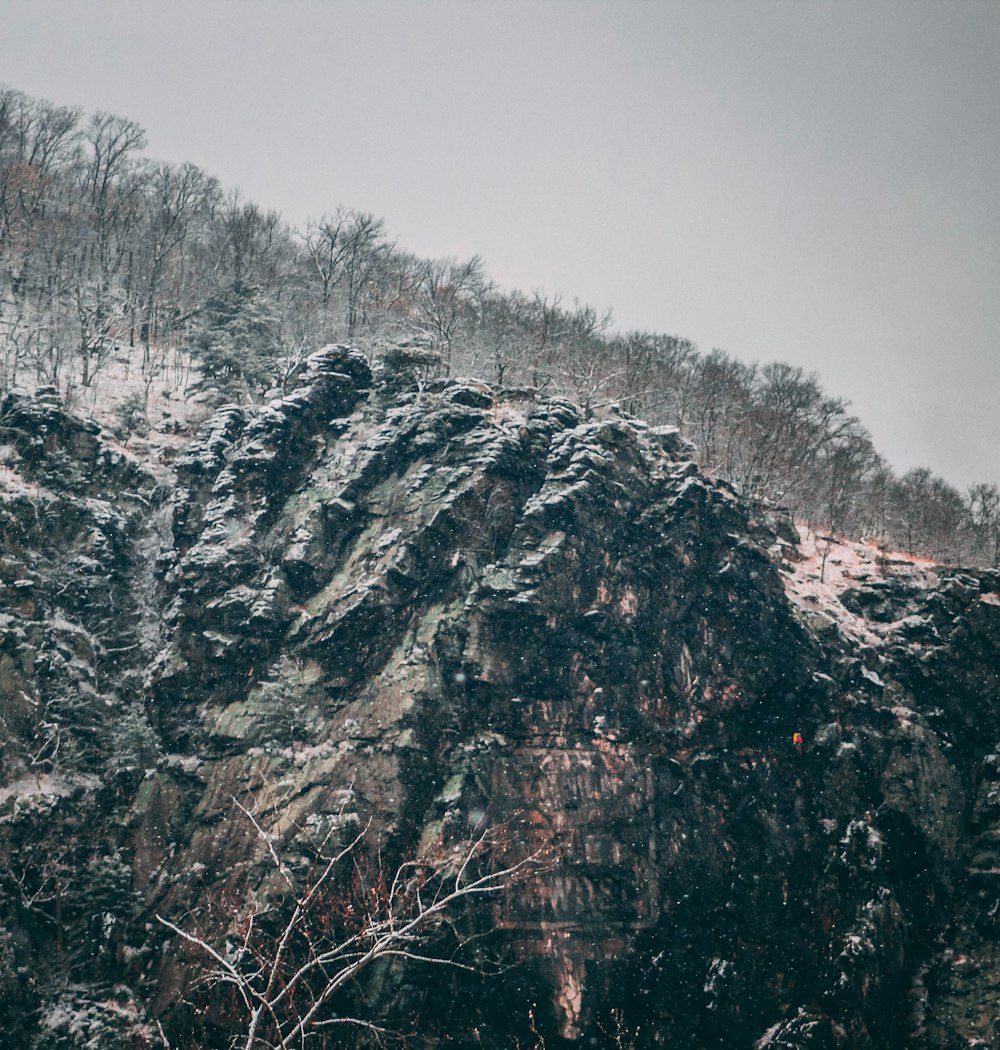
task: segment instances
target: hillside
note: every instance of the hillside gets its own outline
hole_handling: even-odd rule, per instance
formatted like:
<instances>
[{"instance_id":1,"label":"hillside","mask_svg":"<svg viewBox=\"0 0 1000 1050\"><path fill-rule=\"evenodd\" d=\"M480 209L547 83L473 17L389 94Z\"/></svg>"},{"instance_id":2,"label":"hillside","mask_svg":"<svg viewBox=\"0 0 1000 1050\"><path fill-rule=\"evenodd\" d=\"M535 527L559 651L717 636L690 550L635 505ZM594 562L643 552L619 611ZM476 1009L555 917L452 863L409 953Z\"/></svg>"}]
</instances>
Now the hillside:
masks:
<instances>
[{"instance_id":1,"label":"hillside","mask_svg":"<svg viewBox=\"0 0 1000 1050\"><path fill-rule=\"evenodd\" d=\"M225 1047L248 1042L242 996L280 953L277 982L294 986L258 1023L262 1047L316 1008L312 1046L371 1041L372 1029L338 1023L351 1016L418 1046L924 1047L931 1050L997 1040L989 994L1000 969L996 947L1000 574L919 562L860 545L802 538L787 519L700 471L678 430L618 414L596 419L567 400L528 391L504 400L481 381L425 377L416 353L374 369L360 352L334 345L309 356L285 395L258 406L221 406L194 435L138 450L65 410L56 395L8 395L0 406L4 467L0 475L0 762L0 1024L10 1047ZM328 975L449 886L467 886L499 870L495 893L460 896L448 914L322 998ZM299 986L290 975L325 951L334 953ZM296 926L293 899L310 902Z\"/></svg>"},{"instance_id":2,"label":"hillside","mask_svg":"<svg viewBox=\"0 0 1000 1050\"><path fill-rule=\"evenodd\" d=\"M944 562L1000 566L1000 490L987 477L963 491L919 466L898 476L846 400L828 395L817 376L786 362L749 362L730 350L697 347L681 334L614 330L610 313L545 292L504 289L492 279L481 257L424 259L402 249L378 215L331 201L330 211L295 229L275 210L246 199L194 165L153 161L145 155L146 133L137 122L105 112L89 114L0 87L0 392L54 387L67 405L84 414L114 413L120 434L163 428L165 411L177 429L200 410L230 401L255 404L288 390L309 351L342 340L362 348L373 361L391 363L402 345L421 356L425 378L479 375L501 393L532 389L540 395L565 397L580 405L587 419L630 414L658 425L675 425L695 444L695 460L708 474L728 480L743 498L781 504L798 518L829 530Z\"/></svg>"}]
</instances>

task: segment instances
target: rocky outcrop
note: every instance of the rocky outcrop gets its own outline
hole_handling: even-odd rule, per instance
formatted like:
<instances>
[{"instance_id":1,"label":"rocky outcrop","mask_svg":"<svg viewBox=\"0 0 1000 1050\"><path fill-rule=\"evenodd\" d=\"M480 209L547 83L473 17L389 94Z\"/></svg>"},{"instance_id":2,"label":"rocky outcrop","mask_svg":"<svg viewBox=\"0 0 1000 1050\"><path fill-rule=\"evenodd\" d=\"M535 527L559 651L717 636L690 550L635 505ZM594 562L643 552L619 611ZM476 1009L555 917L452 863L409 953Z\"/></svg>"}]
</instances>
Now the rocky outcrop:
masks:
<instances>
[{"instance_id":1,"label":"rocky outcrop","mask_svg":"<svg viewBox=\"0 0 1000 1050\"><path fill-rule=\"evenodd\" d=\"M111 447L97 425L66 414L50 390L33 399L10 394L0 402L0 821L0 1026L7 1046L72 1046L60 1031L84 979L109 989L120 980L125 931L133 916L131 861L112 833L114 815L125 807L146 765L156 765L157 739L144 714L141 663L159 648L152 578L141 541L157 515L155 482L121 450ZM142 1013L125 986L110 1012L86 994L73 1013L99 1031L128 1030Z\"/></svg>"},{"instance_id":2,"label":"rocky outcrop","mask_svg":"<svg viewBox=\"0 0 1000 1050\"><path fill-rule=\"evenodd\" d=\"M222 936L246 906L274 894L274 854L292 871L308 872L314 835L335 826L367 828L364 849L385 862L501 824L511 853L544 847L550 864L459 922L485 933L511 965L487 982L458 970L380 975L364 992L377 1016L438 1046L945 1047L955 1039L993 1038L986 991L1000 961L994 942L1000 580L996 574L875 564L838 592L812 588L792 533L743 505L726 484L700 475L675 431L621 416L587 421L571 403L530 394L503 403L478 381L383 382L356 351L332 346L311 357L297 390L260 408L222 407L175 462L169 533L152 583L148 532L132 511L153 496L134 463L82 468L110 454L97 433L60 444L84 481L60 488L58 517L106 501L116 523L100 551L87 550L106 589L100 606L114 629L79 619L88 638L145 639L108 670L94 654L82 662L111 683L111 721L125 710L153 749L115 780L105 758L71 768L103 802L89 842L93 863L115 857L118 889L106 978L119 986L118 1030L156 1042L154 1019L192 1046L227 1045L224 1011L202 1021L184 1002L199 965L155 924L156 914ZM58 450L37 451L38 425L20 421L9 465L6 536L22 530L8 591L16 597L23 567L48 541L27 529L28 507L17 493ZM52 696L52 684L22 669L47 643L10 618L0 668L16 694ZM44 893L4 914L10 935L38 951L72 928ZM16 846L33 758L26 751L7 762L5 834ZM52 792L47 821L83 811L72 793ZM57 993L14 975L4 979L26 1002ZM69 784L70 769L44 753L45 776ZM69 959L59 971L79 988L84 977ZM18 877L8 848L7 880Z\"/></svg>"}]
</instances>

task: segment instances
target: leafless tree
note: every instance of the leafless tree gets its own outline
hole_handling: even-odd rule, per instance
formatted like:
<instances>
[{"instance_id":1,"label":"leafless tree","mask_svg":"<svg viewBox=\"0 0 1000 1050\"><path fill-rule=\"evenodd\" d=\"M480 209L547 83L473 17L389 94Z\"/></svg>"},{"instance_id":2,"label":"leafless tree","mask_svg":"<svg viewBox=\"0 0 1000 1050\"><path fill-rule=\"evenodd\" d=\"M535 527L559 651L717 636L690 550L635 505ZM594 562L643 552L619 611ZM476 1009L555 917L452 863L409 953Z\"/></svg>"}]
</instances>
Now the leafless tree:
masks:
<instances>
[{"instance_id":1,"label":"leafless tree","mask_svg":"<svg viewBox=\"0 0 1000 1050\"><path fill-rule=\"evenodd\" d=\"M290 279L289 262L292 251L291 235L279 213L273 209L265 210L255 203L245 201L240 191L230 191L212 223L213 242L209 248L215 267L219 286L248 285L266 287L275 298L286 280Z\"/></svg>"},{"instance_id":2,"label":"leafless tree","mask_svg":"<svg viewBox=\"0 0 1000 1050\"><path fill-rule=\"evenodd\" d=\"M424 266L418 288L416 304L418 315L431 335L436 349L442 353L445 374L450 374L453 343L457 329L465 311L484 281L484 269L482 259L477 255L463 262L452 258L428 261Z\"/></svg>"},{"instance_id":3,"label":"leafless tree","mask_svg":"<svg viewBox=\"0 0 1000 1050\"><path fill-rule=\"evenodd\" d=\"M531 347L530 328L532 301L520 292L504 294L491 285L487 284L482 286L475 300L476 327L470 338L473 345L472 366L478 373L481 369L489 381L502 388L516 382L517 373L523 368Z\"/></svg>"},{"instance_id":4,"label":"leafless tree","mask_svg":"<svg viewBox=\"0 0 1000 1050\"><path fill-rule=\"evenodd\" d=\"M610 350L610 344L604 337L611 324L611 311L600 314L592 307L575 300L573 310L563 312L554 344L558 353L557 380L562 388L579 400L587 416L600 407L614 400L614 384L621 376L621 371Z\"/></svg>"},{"instance_id":5,"label":"leafless tree","mask_svg":"<svg viewBox=\"0 0 1000 1050\"><path fill-rule=\"evenodd\" d=\"M58 227L53 217L60 194L56 179L71 153L78 135L79 111L36 100L11 89L0 88L0 387L13 384L24 361L43 351L39 347L49 342L52 318L51 305L54 293L52 271L57 256L47 250L47 242ZM39 294L32 294L34 283Z\"/></svg>"},{"instance_id":6,"label":"leafless tree","mask_svg":"<svg viewBox=\"0 0 1000 1050\"><path fill-rule=\"evenodd\" d=\"M341 208L333 215L324 215L320 220L308 222L303 240L312 270L319 287L320 306L325 310L329 309L332 294L343 278L343 262L347 249L343 232L347 217Z\"/></svg>"},{"instance_id":7,"label":"leafless tree","mask_svg":"<svg viewBox=\"0 0 1000 1050\"><path fill-rule=\"evenodd\" d=\"M105 112L92 115L83 133L83 150L75 166L83 221L77 224L72 257L73 283L69 297L77 335L77 348L80 358L80 384L89 387L125 325L134 276L132 267L145 190L142 167L135 154L145 146L145 133L137 123Z\"/></svg>"},{"instance_id":8,"label":"leafless tree","mask_svg":"<svg viewBox=\"0 0 1000 1050\"><path fill-rule=\"evenodd\" d=\"M687 434L697 447L700 461L706 469L727 476L731 476L733 457L748 416L756 367L736 360L721 350L716 349L699 357L693 362L682 422Z\"/></svg>"},{"instance_id":9,"label":"leafless tree","mask_svg":"<svg viewBox=\"0 0 1000 1050\"><path fill-rule=\"evenodd\" d=\"M34 248L37 223L47 206L54 174L65 161L78 133L79 110L54 106L47 102L36 100L11 89L0 89L0 258L16 284L23 287Z\"/></svg>"},{"instance_id":10,"label":"leafless tree","mask_svg":"<svg viewBox=\"0 0 1000 1050\"><path fill-rule=\"evenodd\" d=\"M158 336L165 319L176 319L183 311L177 300L168 304L165 300L165 286L169 280L171 264L176 265L181 261L185 242L192 226L217 199L219 192L217 182L192 164L177 166L161 163L152 166L148 174L140 242L143 261L141 278L139 338L143 349L143 372L149 371L152 344Z\"/></svg>"},{"instance_id":11,"label":"leafless tree","mask_svg":"<svg viewBox=\"0 0 1000 1050\"><path fill-rule=\"evenodd\" d=\"M346 333L349 339L353 337L363 316L365 299L373 293L372 280L381 270L393 247L385 238L384 222L370 213L354 210L346 210L341 207L332 215L325 215L318 221L309 223L304 236L304 242L312 273L318 285L320 305L324 312L329 311L334 291L340 288L344 297Z\"/></svg>"},{"instance_id":12,"label":"leafless tree","mask_svg":"<svg viewBox=\"0 0 1000 1050\"><path fill-rule=\"evenodd\" d=\"M373 347L381 343L392 343L422 333L424 329L416 315L415 303L423 271L423 261L390 245L388 250L376 253L376 268L369 275L367 288L358 303L359 325L364 327L368 345Z\"/></svg>"},{"instance_id":13,"label":"leafless tree","mask_svg":"<svg viewBox=\"0 0 1000 1050\"><path fill-rule=\"evenodd\" d=\"M614 385L614 397L628 413L656 422L677 423L681 413L679 394L684 388L683 377L695 355L694 347L689 341L656 333L642 332L631 332L610 339L609 350L618 377Z\"/></svg>"},{"instance_id":14,"label":"leafless tree","mask_svg":"<svg viewBox=\"0 0 1000 1050\"><path fill-rule=\"evenodd\" d=\"M821 518L829 531L850 534L864 531L864 514L858 512L872 497L871 481L886 465L875 449L869 434L857 423L828 443L815 467L815 495L808 509L821 511Z\"/></svg>"},{"instance_id":15,"label":"leafless tree","mask_svg":"<svg viewBox=\"0 0 1000 1050\"><path fill-rule=\"evenodd\" d=\"M347 313L347 337L353 338L361 320L365 301L372 292L372 280L395 247L385 239L383 221L368 213L355 211L348 214L348 219L344 232L346 253L343 259Z\"/></svg>"},{"instance_id":16,"label":"leafless tree","mask_svg":"<svg viewBox=\"0 0 1000 1050\"><path fill-rule=\"evenodd\" d=\"M305 880L296 879L273 840L251 811L234 801L265 846L278 880L283 884L286 919L276 927L265 920L272 914L256 900L239 916L237 944L231 929L218 936L192 931L158 914L158 921L206 959L206 984L231 988L240 1018L232 1046L250 1050L292 1050L315 1038L324 1047L323 1033L345 1027L384 1033L377 1019L341 1012L338 997L378 962L404 962L485 972L480 964L464 961L459 953L439 954L432 947L433 936L446 927L453 929L460 909L471 902L500 895L545 866L540 852L505 861L505 828L491 828L449 849L442 845L398 867L390 877L380 868L366 878L363 892L347 897L339 877L345 865L356 864L371 828L370 822L339 849L331 847L342 822L335 820L317 852L317 860ZM458 933L459 949L468 939Z\"/></svg>"},{"instance_id":17,"label":"leafless tree","mask_svg":"<svg viewBox=\"0 0 1000 1050\"><path fill-rule=\"evenodd\" d=\"M967 498L967 526L974 544L973 558L982 559L995 568L1000 566L1000 491L996 484L977 483L969 487Z\"/></svg>"}]
</instances>

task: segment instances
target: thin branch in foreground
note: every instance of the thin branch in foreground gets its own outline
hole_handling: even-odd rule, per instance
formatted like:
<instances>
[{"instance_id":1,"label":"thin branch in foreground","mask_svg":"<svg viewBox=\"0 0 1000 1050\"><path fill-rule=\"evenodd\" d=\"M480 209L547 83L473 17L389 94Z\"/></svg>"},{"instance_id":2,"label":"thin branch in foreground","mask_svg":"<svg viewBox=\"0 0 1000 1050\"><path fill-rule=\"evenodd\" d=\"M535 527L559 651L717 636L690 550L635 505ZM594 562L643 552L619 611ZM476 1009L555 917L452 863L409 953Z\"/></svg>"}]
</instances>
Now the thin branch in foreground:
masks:
<instances>
[{"instance_id":1,"label":"thin branch in foreground","mask_svg":"<svg viewBox=\"0 0 1000 1050\"><path fill-rule=\"evenodd\" d=\"M381 1038L388 1033L377 1019L329 1013L334 999L356 982L379 960L451 968L488 977L502 971L458 958L460 952L481 938L460 932L454 920L463 904L503 893L517 883L550 866L540 851L494 869L476 870L480 862L488 864L506 844L501 828L485 828L458 848L403 862L387 880L379 863L371 880L365 867L356 864L356 888L361 900L351 901L350 892L333 884L342 864L353 857L370 831L371 821L347 844L326 857L324 839L312 877L298 893L276 846L254 815L234 798L235 805L249 819L266 846L272 864L290 890L291 912L279 931L270 933L251 919L238 952L220 949L210 937L186 930L161 915L155 917L168 930L208 960L207 982L234 986L241 1016L238 1043L245 1050L289 1050L301 1047L328 1027L346 1025L364 1029ZM451 953L435 954L431 946L435 932L447 929L457 945Z\"/></svg>"}]
</instances>

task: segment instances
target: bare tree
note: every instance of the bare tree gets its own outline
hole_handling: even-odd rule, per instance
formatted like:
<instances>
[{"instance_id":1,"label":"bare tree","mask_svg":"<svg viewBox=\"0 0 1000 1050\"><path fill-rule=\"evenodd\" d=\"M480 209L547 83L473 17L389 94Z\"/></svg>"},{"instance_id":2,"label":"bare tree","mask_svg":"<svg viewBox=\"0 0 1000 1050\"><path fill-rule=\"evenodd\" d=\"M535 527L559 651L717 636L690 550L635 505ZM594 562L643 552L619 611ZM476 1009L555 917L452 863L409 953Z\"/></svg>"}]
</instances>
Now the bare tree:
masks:
<instances>
[{"instance_id":1,"label":"bare tree","mask_svg":"<svg viewBox=\"0 0 1000 1050\"><path fill-rule=\"evenodd\" d=\"M862 525L864 516L858 511L872 496L871 481L886 465L876 451L869 434L857 424L829 442L815 470L816 491L811 508L821 512L829 532L851 533L852 529Z\"/></svg>"},{"instance_id":2,"label":"bare tree","mask_svg":"<svg viewBox=\"0 0 1000 1050\"><path fill-rule=\"evenodd\" d=\"M914 468L893 483L889 495L889 533L903 544L910 555L919 553L954 562L962 552L963 527L969 528L969 507L958 491L926 468Z\"/></svg>"},{"instance_id":3,"label":"bare tree","mask_svg":"<svg viewBox=\"0 0 1000 1050\"><path fill-rule=\"evenodd\" d=\"M605 335L613 319L610 311L600 314L592 307L575 300L573 312L563 312L553 347L558 353L557 377L561 380L562 387L579 400L588 419L594 410L611 403L614 399L613 390L615 381L620 378L621 372L613 358Z\"/></svg>"},{"instance_id":4,"label":"bare tree","mask_svg":"<svg viewBox=\"0 0 1000 1050\"><path fill-rule=\"evenodd\" d=\"M84 132L84 150L78 162L79 191L85 221L78 226L73 269L76 276L69 297L78 335L77 346L80 357L80 385L89 387L125 324L132 283L132 264L144 198L144 182L141 166L133 155L145 146L145 133L137 123L105 112L93 114Z\"/></svg>"},{"instance_id":5,"label":"bare tree","mask_svg":"<svg viewBox=\"0 0 1000 1050\"><path fill-rule=\"evenodd\" d=\"M53 177L65 162L75 140L80 116L79 110L56 106L29 97L11 89L0 89L0 261L0 274L6 269L14 282L14 290L23 289L37 239L37 226L49 203Z\"/></svg>"},{"instance_id":6,"label":"bare tree","mask_svg":"<svg viewBox=\"0 0 1000 1050\"><path fill-rule=\"evenodd\" d=\"M319 287L321 310L329 311L334 291L340 288L344 295L347 338L353 338L364 313L364 301L372 291L372 281L393 248L384 236L384 222L370 213L340 208L332 215L324 215L319 221L308 223L304 239L311 270Z\"/></svg>"},{"instance_id":7,"label":"bare tree","mask_svg":"<svg viewBox=\"0 0 1000 1050\"><path fill-rule=\"evenodd\" d=\"M346 238L343 231L348 217L341 208L333 215L324 215L319 221L310 221L307 225L304 237L304 243L312 271L319 286L320 304L323 310L329 309L332 295L343 279L343 262L347 253Z\"/></svg>"},{"instance_id":8,"label":"bare tree","mask_svg":"<svg viewBox=\"0 0 1000 1050\"><path fill-rule=\"evenodd\" d=\"M151 344L156 339L164 310L164 289L171 263L182 257L185 243L192 225L214 202L219 192L216 182L191 163L178 166L161 163L152 166L149 171L141 237L143 260L139 336L143 351L143 372L149 371ZM175 303L166 312L173 318L180 313L179 304Z\"/></svg>"},{"instance_id":9,"label":"bare tree","mask_svg":"<svg viewBox=\"0 0 1000 1050\"><path fill-rule=\"evenodd\" d=\"M220 285L253 285L266 287L274 297L290 276L290 261L293 251L290 233L279 213L273 209L265 210L253 202L245 202L238 189L228 194L213 224L214 243L209 247Z\"/></svg>"},{"instance_id":10,"label":"bare tree","mask_svg":"<svg viewBox=\"0 0 1000 1050\"><path fill-rule=\"evenodd\" d=\"M384 222L369 213L353 211L349 213L344 233L346 252L343 259L347 313L347 337L353 338L361 318L364 301L371 291L371 282L384 260L393 251L393 246L386 241L384 234Z\"/></svg>"},{"instance_id":11,"label":"bare tree","mask_svg":"<svg viewBox=\"0 0 1000 1050\"><path fill-rule=\"evenodd\" d=\"M363 892L346 896L340 874L345 865L356 864L370 829L371 821L340 849L329 849L343 821L334 821L316 853L316 862L305 879L298 881L253 813L234 800L235 805L253 825L284 888L285 919L276 926L266 920L274 916L255 899L240 917L237 944L230 929L217 936L194 932L158 914L157 920L207 960L206 984L231 988L240 1018L232 1046L250 1050L291 1050L311 1039L321 1040L308 1045L327 1046L322 1034L343 1027L385 1032L377 1020L343 1011L342 995L377 963L392 961L452 967L484 974L483 964L463 959L460 953L470 938L456 931L460 908L477 900L493 898L546 867L539 852L512 861L505 860L506 828L491 828L449 849L438 843L436 849L400 865L390 877L380 868L364 879ZM438 954L431 945L435 935L447 927L456 935L451 952Z\"/></svg>"},{"instance_id":12,"label":"bare tree","mask_svg":"<svg viewBox=\"0 0 1000 1050\"><path fill-rule=\"evenodd\" d=\"M979 483L969 487L967 499L967 525L974 544L974 556L986 560L993 568L1000 567L1000 489L994 484Z\"/></svg>"},{"instance_id":13,"label":"bare tree","mask_svg":"<svg viewBox=\"0 0 1000 1050\"><path fill-rule=\"evenodd\" d=\"M618 378L614 385L614 395L626 412L657 422L676 423L679 417L678 402L678 391L682 389L682 377L695 353L693 345L688 341L676 337L646 332L630 332L609 340L609 350Z\"/></svg>"},{"instance_id":14,"label":"bare tree","mask_svg":"<svg viewBox=\"0 0 1000 1050\"><path fill-rule=\"evenodd\" d=\"M53 290L52 269L59 255L47 250L47 243L60 226L55 218L59 197L58 176L70 156L78 133L79 111L36 100L11 89L0 89L0 388L13 384L24 361L34 356L44 357L51 331Z\"/></svg>"},{"instance_id":15,"label":"bare tree","mask_svg":"<svg viewBox=\"0 0 1000 1050\"><path fill-rule=\"evenodd\" d=\"M692 365L690 389L686 393L682 422L697 447L700 461L708 470L728 476L732 474L734 450L741 437L748 413L756 367L736 360L721 350L714 349L708 354L699 356Z\"/></svg>"},{"instance_id":16,"label":"bare tree","mask_svg":"<svg viewBox=\"0 0 1000 1050\"><path fill-rule=\"evenodd\" d=\"M482 260L477 254L462 263L452 258L430 261L425 264L419 284L416 305L418 315L429 330L435 346L442 354L445 373L450 374L453 341L460 321L469 304L484 282L484 269Z\"/></svg>"},{"instance_id":17,"label":"bare tree","mask_svg":"<svg viewBox=\"0 0 1000 1050\"><path fill-rule=\"evenodd\" d=\"M748 389L744 416L739 421L739 439L731 447L727 472L746 496L799 503L814 479L817 461L824 449L856 422L846 414L846 403L824 396L816 375L783 363L770 363L757 369Z\"/></svg>"},{"instance_id":18,"label":"bare tree","mask_svg":"<svg viewBox=\"0 0 1000 1050\"><path fill-rule=\"evenodd\" d=\"M369 340L374 343L380 340L394 341L400 337L407 338L423 330L415 316L414 305L422 276L423 264L421 260L392 246L376 255L376 269L370 274L365 294L359 301L359 324L364 325Z\"/></svg>"},{"instance_id":19,"label":"bare tree","mask_svg":"<svg viewBox=\"0 0 1000 1050\"><path fill-rule=\"evenodd\" d=\"M484 369L489 380L501 388L511 384L529 352L531 344L530 325L532 301L521 293L503 294L490 285L484 285L475 300L476 327L472 340L474 344L473 364L476 369Z\"/></svg>"},{"instance_id":20,"label":"bare tree","mask_svg":"<svg viewBox=\"0 0 1000 1050\"><path fill-rule=\"evenodd\" d=\"M590 420L599 409L608 407L615 400L609 392L610 385L620 378L621 373L609 372L607 362L595 357L578 356L569 359L566 365L560 369L560 376L572 395L581 407L585 419Z\"/></svg>"},{"instance_id":21,"label":"bare tree","mask_svg":"<svg viewBox=\"0 0 1000 1050\"><path fill-rule=\"evenodd\" d=\"M559 296L550 297L536 290L531 298L528 326L531 339L528 352L530 363L532 385L541 389L551 377L553 347L562 333L562 325L563 313L561 309Z\"/></svg>"}]
</instances>

